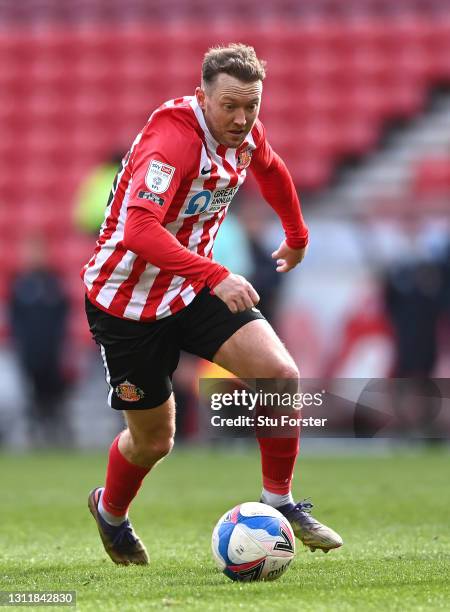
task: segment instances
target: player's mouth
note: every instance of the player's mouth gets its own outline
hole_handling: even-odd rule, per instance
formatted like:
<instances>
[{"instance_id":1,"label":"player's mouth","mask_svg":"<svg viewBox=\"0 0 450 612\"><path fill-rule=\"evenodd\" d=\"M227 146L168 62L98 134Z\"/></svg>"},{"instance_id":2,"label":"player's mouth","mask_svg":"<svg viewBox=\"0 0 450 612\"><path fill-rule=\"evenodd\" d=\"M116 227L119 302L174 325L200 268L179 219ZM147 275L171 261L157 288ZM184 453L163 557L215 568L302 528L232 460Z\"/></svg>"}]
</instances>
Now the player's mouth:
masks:
<instances>
[{"instance_id":1,"label":"player's mouth","mask_svg":"<svg viewBox=\"0 0 450 612\"><path fill-rule=\"evenodd\" d=\"M244 130L229 130L228 132L233 140L246 138L245 137L247 132Z\"/></svg>"}]
</instances>

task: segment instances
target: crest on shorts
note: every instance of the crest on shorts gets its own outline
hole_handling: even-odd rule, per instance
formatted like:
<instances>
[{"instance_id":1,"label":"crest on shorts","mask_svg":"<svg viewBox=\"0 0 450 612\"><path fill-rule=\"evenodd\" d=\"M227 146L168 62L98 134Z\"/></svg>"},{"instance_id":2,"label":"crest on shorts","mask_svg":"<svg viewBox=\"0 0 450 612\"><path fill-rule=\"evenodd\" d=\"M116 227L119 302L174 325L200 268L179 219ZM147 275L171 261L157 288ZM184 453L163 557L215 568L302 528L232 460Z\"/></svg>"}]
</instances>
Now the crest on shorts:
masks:
<instances>
[{"instance_id":1,"label":"crest on shorts","mask_svg":"<svg viewBox=\"0 0 450 612\"><path fill-rule=\"evenodd\" d=\"M145 394L143 390L138 387L127 380L116 387L115 391L117 396L124 401L130 402L134 402L138 401L143 398Z\"/></svg>"},{"instance_id":2,"label":"crest on shorts","mask_svg":"<svg viewBox=\"0 0 450 612\"><path fill-rule=\"evenodd\" d=\"M238 154L237 165L237 170L241 170L248 167L250 165L252 157L252 151L250 147L248 147L244 149Z\"/></svg>"}]
</instances>

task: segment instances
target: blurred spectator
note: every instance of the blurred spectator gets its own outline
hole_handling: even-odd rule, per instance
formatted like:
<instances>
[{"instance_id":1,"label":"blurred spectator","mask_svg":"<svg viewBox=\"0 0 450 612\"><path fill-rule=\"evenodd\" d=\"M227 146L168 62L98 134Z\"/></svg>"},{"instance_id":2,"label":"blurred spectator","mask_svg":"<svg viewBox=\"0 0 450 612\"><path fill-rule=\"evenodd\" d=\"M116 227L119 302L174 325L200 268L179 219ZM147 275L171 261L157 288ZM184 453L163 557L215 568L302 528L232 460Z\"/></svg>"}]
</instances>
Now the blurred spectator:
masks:
<instances>
[{"instance_id":1,"label":"blurred spectator","mask_svg":"<svg viewBox=\"0 0 450 612\"><path fill-rule=\"evenodd\" d=\"M180 362L173 378L173 386L176 399L177 410L176 413L176 442L192 440L198 433L198 384L200 365L204 361L197 357L187 353L183 353L180 358Z\"/></svg>"},{"instance_id":2,"label":"blurred spectator","mask_svg":"<svg viewBox=\"0 0 450 612\"><path fill-rule=\"evenodd\" d=\"M432 376L437 357L438 327L438 322L443 310L444 276L440 262L428 261L396 265L387 275L385 288L386 308L395 332L397 355L393 376L398 378L415 377L423 378Z\"/></svg>"},{"instance_id":3,"label":"blurred spectator","mask_svg":"<svg viewBox=\"0 0 450 612\"><path fill-rule=\"evenodd\" d=\"M443 280L442 303L442 317L440 321L438 335L439 333L439 358L436 376L446 378L450 369L450 239L444 250L442 258L441 271Z\"/></svg>"},{"instance_id":4,"label":"blurred spectator","mask_svg":"<svg viewBox=\"0 0 450 612\"><path fill-rule=\"evenodd\" d=\"M38 446L45 445L66 446L71 443L70 429L66 420L64 400L67 386L63 371L62 360L62 351L66 335L66 325L68 309L68 301L58 278L49 265L47 259L45 241L39 236L34 236L24 241L24 268L16 277L12 285L9 303L10 327L19 363L26 385L27 398L26 411L30 443Z\"/></svg>"},{"instance_id":5,"label":"blurred spectator","mask_svg":"<svg viewBox=\"0 0 450 612\"><path fill-rule=\"evenodd\" d=\"M115 152L109 159L97 166L85 177L80 186L76 197L75 212L75 223L77 228L84 232L93 234L97 236L99 230L104 220L105 212L112 186L122 160L122 153Z\"/></svg>"},{"instance_id":6,"label":"blurred spectator","mask_svg":"<svg viewBox=\"0 0 450 612\"><path fill-rule=\"evenodd\" d=\"M214 256L215 260L226 266L234 273L243 275L253 286L261 297L257 308L274 324L276 320L275 313L278 300L278 291L283 276L276 272L276 264L271 255L272 249L269 245L270 228L273 220L272 212L265 202L255 201L248 199L240 199L235 212L229 212L218 233L214 248Z\"/></svg>"},{"instance_id":7,"label":"blurred spectator","mask_svg":"<svg viewBox=\"0 0 450 612\"><path fill-rule=\"evenodd\" d=\"M449 240L446 247L442 261L443 288L443 305L444 313L449 323L450 317L450 240Z\"/></svg>"},{"instance_id":8,"label":"blurred spectator","mask_svg":"<svg viewBox=\"0 0 450 612\"><path fill-rule=\"evenodd\" d=\"M271 255L273 250L268 243L268 238L273 217L271 210L264 201L253 204L250 199L240 212L240 217L247 233L253 265L253 271L247 278L259 294L260 300L258 307L267 319L275 326L276 322L276 312L279 296L279 290L283 275L276 271L276 263Z\"/></svg>"}]
</instances>

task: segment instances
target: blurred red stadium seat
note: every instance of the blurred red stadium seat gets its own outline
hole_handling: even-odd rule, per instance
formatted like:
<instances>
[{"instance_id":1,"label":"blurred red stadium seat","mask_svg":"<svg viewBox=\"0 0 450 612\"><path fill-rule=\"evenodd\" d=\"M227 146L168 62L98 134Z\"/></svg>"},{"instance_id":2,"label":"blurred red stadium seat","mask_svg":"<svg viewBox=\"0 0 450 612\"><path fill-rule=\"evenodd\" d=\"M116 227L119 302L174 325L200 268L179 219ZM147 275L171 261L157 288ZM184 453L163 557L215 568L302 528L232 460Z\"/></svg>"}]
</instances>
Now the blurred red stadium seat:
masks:
<instances>
[{"instance_id":1,"label":"blurred red stadium seat","mask_svg":"<svg viewBox=\"0 0 450 612\"><path fill-rule=\"evenodd\" d=\"M314 192L324 187L330 180L332 172L332 164L323 156L319 155L314 157L307 152L298 153L297 157L293 157L289 160L291 173L295 182L298 186L301 194L302 190Z\"/></svg>"},{"instance_id":2,"label":"blurred red stadium seat","mask_svg":"<svg viewBox=\"0 0 450 612\"><path fill-rule=\"evenodd\" d=\"M412 186L414 193L418 196L425 196L429 197L444 196L450 197L450 157L445 157L441 158L431 158L422 160L416 168Z\"/></svg>"},{"instance_id":3,"label":"blurred red stadium seat","mask_svg":"<svg viewBox=\"0 0 450 612\"><path fill-rule=\"evenodd\" d=\"M0 120L3 129L0 144L0 211L0 231L9 235L8 249L2 248L7 267L11 268L20 238L27 232L40 230L57 241L64 231L68 241L65 253L57 251L56 257L63 274L71 278L79 264L85 243L72 237L72 209L75 190L86 172L117 149L125 150L155 108L168 98L192 94L200 79L200 63L207 46L241 40L256 46L258 54L269 61L262 114L272 146L285 158L300 190L317 191L328 184L338 163L350 155L363 155L375 147L385 120L413 117L424 108L428 86L450 82L450 17L441 14L435 1L436 18L420 9L426 0L416 0L417 10L402 15L404 3L385 0L314 0L273 2L250 0L244 5L238 0L221 5L203 2L188 5L178 0L158 4L135 0L130 6L112 0L107 9L87 0L61 4L43 0L32 3L38 24L48 16L55 20L63 15L72 21L72 26L0 31ZM448 193L449 172L445 161L424 160L414 180L415 193ZM25 18L20 5L5 13L0 14L16 20ZM86 333L84 317L73 321L75 333ZM107 25L108 10L121 24Z\"/></svg>"},{"instance_id":4,"label":"blurred red stadium seat","mask_svg":"<svg viewBox=\"0 0 450 612\"><path fill-rule=\"evenodd\" d=\"M349 155L356 156L361 156L370 152L376 145L381 133L380 125L374 120L369 120L365 117L352 116L340 123L338 128L340 133L339 142L339 152L344 157Z\"/></svg>"},{"instance_id":5,"label":"blurred red stadium seat","mask_svg":"<svg viewBox=\"0 0 450 612\"><path fill-rule=\"evenodd\" d=\"M72 232L66 240L62 241L56 236L49 242L49 254L56 268L63 272L69 272L70 276L74 275L78 285L79 274L83 265L87 263L93 252L95 244L95 238L91 236L86 236ZM66 216L71 223L71 210L69 207L66 211Z\"/></svg>"},{"instance_id":6,"label":"blurred red stadium seat","mask_svg":"<svg viewBox=\"0 0 450 612\"><path fill-rule=\"evenodd\" d=\"M425 88L421 83L409 78L403 79L399 77L392 79L391 83L386 83L387 92L390 102L390 115L394 117L403 118L411 118L424 108L426 100L426 92Z\"/></svg>"},{"instance_id":7,"label":"blurred red stadium seat","mask_svg":"<svg viewBox=\"0 0 450 612\"><path fill-rule=\"evenodd\" d=\"M5 233L0 241L0 256L2 263L2 272L1 277L8 282L12 276L22 267L22 259L18 241L15 235L9 236Z\"/></svg>"}]
</instances>

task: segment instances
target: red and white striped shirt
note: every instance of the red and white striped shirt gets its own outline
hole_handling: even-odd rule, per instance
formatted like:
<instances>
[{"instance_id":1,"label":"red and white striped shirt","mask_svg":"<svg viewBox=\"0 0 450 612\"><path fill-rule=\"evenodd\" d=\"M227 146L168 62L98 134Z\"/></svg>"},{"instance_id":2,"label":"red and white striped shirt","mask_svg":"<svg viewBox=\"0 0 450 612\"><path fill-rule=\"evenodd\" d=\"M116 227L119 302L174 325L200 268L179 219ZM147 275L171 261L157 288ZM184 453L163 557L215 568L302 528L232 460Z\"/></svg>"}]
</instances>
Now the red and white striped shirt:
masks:
<instances>
[{"instance_id":1,"label":"red and white striped shirt","mask_svg":"<svg viewBox=\"0 0 450 612\"><path fill-rule=\"evenodd\" d=\"M152 114L147 124L136 138L117 175L93 256L83 269L82 274L88 298L94 304L113 315L134 320L151 321L171 315L188 305L205 285L212 288L228 275L228 271L212 260L212 248L216 235L234 195L245 180L247 167L251 164L264 196L280 216L290 247L299 249L307 243L307 229L303 222L295 189L284 165L267 142L264 129L259 119L239 149L228 148L218 143L207 128L204 117L195 97L184 97L165 103ZM131 217L138 212L132 209L143 209L155 219L154 232L139 238L145 241L145 247L139 254L127 248L127 227L131 227ZM176 244L175 262L185 262L178 264L160 257L157 246L168 242Z\"/></svg>"}]
</instances>

